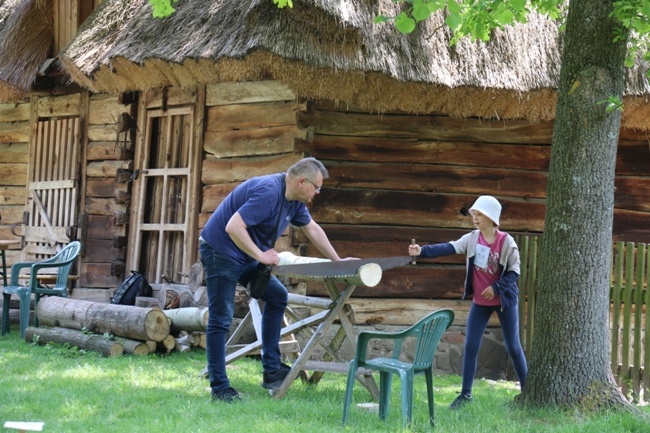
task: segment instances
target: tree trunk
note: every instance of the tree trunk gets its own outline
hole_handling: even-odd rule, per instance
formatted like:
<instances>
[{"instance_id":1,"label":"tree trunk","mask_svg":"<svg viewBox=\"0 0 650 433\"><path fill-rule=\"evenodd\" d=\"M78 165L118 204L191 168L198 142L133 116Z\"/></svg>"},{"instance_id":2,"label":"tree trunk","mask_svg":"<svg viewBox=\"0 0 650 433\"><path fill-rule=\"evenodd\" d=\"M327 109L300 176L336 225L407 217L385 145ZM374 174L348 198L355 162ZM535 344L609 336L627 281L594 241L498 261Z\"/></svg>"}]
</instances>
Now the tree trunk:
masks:
<instances>
[{"instance_id":1,"label":"tree trunk","mask_svg":"<svg viewBox=\"0 0 650 433\"><path fill-rule=\"evenodd\" d=\"M145 308L123 305L109 304L51 296L45 298L38 303L36 313L40 323L49 326L58 326L71 329L81 330L86 329L91 332L99 334L108 333L118 336L138 340L144 340L161 341L169 334L170 330L169 322L166 315L160 310L156 308Z\"/></svg>"},{"instance_id":2,"label":"tree trunk","mask_svg":"<svg viewBox=\"0 0 650 433\"><path fill-rule=\"evenodd\" d=\"M45 328L27 327L25 335L25 341L30 342L36 341L39 344L46 344L52 342L63 344L67 344L83 349L97 351L105 356L112 357L122 356L124 351L123 347L120 343L106 339L101 335L83 333L85 332L64 328L55 327L53 328Z\"/></svg>"},{"instance_id":3,"label":"tree trunk","mask_svg":"<svg viewBox=\"0 0 650 433\"><path fill-rule=\"evenodd\" d=\"M609 97L622 98L624 87L624 62L626 46L624 41L613 43L613 30L619 26L609 15L613 9L613 0L572 0L569 5L548 182L545 226L542 247L534 342L529 359L530 370L522 397L530 406L596 407L626 404L614 381L609 361L609 296L616 153L621 114L620 110L605 112Z\"/></svg>"}]
</instances>

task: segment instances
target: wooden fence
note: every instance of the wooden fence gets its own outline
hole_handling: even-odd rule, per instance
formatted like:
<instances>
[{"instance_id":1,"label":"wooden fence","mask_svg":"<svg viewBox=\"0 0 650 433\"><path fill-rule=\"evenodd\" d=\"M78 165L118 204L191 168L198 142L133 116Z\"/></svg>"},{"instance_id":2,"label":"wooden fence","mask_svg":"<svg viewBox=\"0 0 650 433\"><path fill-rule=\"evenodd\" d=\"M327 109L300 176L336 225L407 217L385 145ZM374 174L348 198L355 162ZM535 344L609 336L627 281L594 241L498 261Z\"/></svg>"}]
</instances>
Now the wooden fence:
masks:
<instances>
[{"instance_id":1,"label":"wooden fence","mask_svg":"<svg viewBox=\"0 0 650 433\"><path fill-rule=\"evenodd\" d=\"M650 350L646 350L646 335L650 335L650 322L646 320L646 306L649 301L647 288L649 283L650 253L646 243L622 242L615 242L612 263L610 297L611 301L610 320L610 337L611 345L610 354L612 371L617 382L625 395L636 401L650 401ZM523 346L526 352L530 351L534 334L535 296L538 280L541 236L514 236L520 249L521 260L520 293L519 311L520 315L520 333Z\"/></svg>"}]
</instances>

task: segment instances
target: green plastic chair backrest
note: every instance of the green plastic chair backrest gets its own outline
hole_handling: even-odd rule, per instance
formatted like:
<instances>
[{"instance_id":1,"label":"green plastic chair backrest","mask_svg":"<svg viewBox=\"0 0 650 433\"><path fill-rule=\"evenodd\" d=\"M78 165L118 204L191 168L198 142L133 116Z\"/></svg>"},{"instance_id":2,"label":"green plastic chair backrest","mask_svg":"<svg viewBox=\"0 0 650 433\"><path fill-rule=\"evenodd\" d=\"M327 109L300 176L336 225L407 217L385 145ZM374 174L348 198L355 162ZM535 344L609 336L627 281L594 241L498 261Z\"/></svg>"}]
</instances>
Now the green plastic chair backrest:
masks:
<instances>
[{"instance_id":1,"label":"green plastic chair backrest","mask_svg":"<svg viewBox=\"0 0 650 433\"><path fill-rule=\"evenodd\" d=\"M73 241L66 246L54 256L38 263L39 267L47 267L47 265L57 264L57 276L54 289L61 289L67 287L69 273L74 262L79 253L81 246L80 241Z\"/></svg>"},{"instance_id":2,"label":"green plastic chair backrest","mask_svg":"<svg viewBox=\"0 0 650 433\"><path fill-rule=\"evenodd\" d=\"M414 354L413 364L414 370L419 371L430 368L433 362L438 345L444 333L451 325L454 319L454 314L452 310L446 309L441 309L427 315L412 327L413 331L417 333L417 342Z\"/></svg>"}]
</instances>

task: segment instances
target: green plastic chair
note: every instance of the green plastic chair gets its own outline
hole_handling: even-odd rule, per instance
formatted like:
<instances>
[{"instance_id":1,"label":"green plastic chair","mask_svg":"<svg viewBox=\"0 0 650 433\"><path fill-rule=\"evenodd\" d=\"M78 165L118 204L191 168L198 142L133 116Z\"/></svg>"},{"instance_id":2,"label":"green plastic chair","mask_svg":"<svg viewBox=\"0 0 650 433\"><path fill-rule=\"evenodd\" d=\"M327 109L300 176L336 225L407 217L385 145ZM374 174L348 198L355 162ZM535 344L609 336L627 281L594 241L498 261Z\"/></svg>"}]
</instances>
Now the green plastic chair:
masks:
<instances>
[{"instance_id":1,"label":"green plastic chair","mask_svg":"<svg viewBox=\"0 0 650 433\"><path fill-rule=\"evenodd\" d=\"M3 336L10 331L9 308L11 295L15 294L19 297L20 315L20 330L21 338L25 338L25 331L29 323L29 318L31 294L35 294L34 312L41 295L53 295L67 297L67 289L68 277L72 266L79 253L81 245L79 241L72 241L51 258L38 262L22 262L13 264L11 271L11 281L9 286L3 288L3 301L2 332ZM56 281L52 287L43 287L39 284L37 276L41 269L51 270L56 269L57 273ZM20 270L30 267L29 285L19 286L19 280ZM39 325L35 314L35 326Z\"/></svg>"},{"instance_id":2,"label":"green plastic chair","mask_svg":"<svg viewBox=\"0 0 650 433\"><path fill-rule=\"evenodd\" d=\"M412 417L413 383L414 375L418 373L425 373L430 420L431 425L434 425L434 403L432 374L432 366L437 348L443 334L453 322L454 314L452 310L442 309L429 314L407 329L397 332L360 332L358 338L355 357L350 363L348 374L342 421L346 424L352 397L352 393L358 369L362 368L380 371L380 387L379 418L385 421L387 416L389 404L392 379L392 373L400 376L401 384L402 422L404 427L410 424ZM389 358L382 357L367 359L368 342L373 339L394 340L393 357ZM411 363L400 360L400 354L403 342L410 337L415 338L415 351Z\"/></svg>"}]
</instances>

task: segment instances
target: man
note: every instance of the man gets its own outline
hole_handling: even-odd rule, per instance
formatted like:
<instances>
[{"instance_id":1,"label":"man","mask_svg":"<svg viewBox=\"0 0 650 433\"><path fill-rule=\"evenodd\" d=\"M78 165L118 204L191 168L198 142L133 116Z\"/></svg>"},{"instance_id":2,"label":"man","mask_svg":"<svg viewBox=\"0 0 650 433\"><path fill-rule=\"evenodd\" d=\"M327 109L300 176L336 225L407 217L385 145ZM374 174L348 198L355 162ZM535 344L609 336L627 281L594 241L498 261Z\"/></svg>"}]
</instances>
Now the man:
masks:
<instances>
[{"instance_id":1,"label":"man","mask_svg":"<svg viewBox=\"0 0 650 433\"><path fill-rule=\"evenodd\" d=\"M315 246L328 258L333 261L341 260L321 227L313 221L306 206L321 189L323 182L329 175L323 164L314 158L304 158L289 168L287 172L251 178L234 189L219 206L210 218L201 233L200 242L200 254L206 278L209 301L209 315L207 329L207 351L208 371L213 400L232 402L240 399L238 392L231 386L226 373L225 352L226 338L233 318L235 289L238 282L246 286L258 263L277 266L279 257L274 247L276 241L289 224L300 227ZM262 343L263 387L269 389L279 387L291 368L282 362L279 346L281 328L288 297L288 291L275 276L271 276L270 282L261 298L264 302L262 325Z\"/></svg>"}]
</instances>

